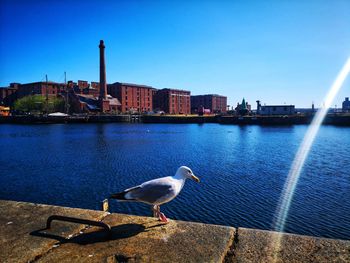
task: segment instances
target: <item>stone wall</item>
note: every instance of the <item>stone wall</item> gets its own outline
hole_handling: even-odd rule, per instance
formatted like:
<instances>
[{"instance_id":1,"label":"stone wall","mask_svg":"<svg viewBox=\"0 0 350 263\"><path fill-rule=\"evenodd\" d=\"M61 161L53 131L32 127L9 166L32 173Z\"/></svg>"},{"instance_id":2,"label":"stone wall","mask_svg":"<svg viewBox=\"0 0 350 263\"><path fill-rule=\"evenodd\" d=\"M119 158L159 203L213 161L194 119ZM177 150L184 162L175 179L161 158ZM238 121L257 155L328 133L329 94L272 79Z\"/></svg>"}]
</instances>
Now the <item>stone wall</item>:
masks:
<instances>
[{"instance_id":1,"label":"stone wall","mask_svg":"<svg viewBox=\"0 0 350 263\"><path fill-rule=\"evenodd\" d=\"M11 201L0 200L0 262L7 262L350 262L350 241L319 238L251 229L240 228L236 229L232 227L171 220L168 224L164 225L154 218L119 214L110 214L106 212ZM90 227L85 225L53 221L50 229L45 229L47 217L54 214L68 216L104 222L111 226L111 233L97 227Z\"/></svg>"}]
</instances>

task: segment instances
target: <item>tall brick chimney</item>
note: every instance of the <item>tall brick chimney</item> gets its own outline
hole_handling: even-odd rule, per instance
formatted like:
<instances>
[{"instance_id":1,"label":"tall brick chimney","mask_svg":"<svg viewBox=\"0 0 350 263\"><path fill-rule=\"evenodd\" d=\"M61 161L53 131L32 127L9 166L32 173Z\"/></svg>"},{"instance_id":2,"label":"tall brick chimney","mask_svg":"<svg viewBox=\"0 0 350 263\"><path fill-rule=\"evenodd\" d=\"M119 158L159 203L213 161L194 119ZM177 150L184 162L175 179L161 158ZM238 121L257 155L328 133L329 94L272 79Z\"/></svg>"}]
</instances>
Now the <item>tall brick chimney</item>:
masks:
<instances>
[{"instance_id":1,"label":"tall brick chimney","mask_svg":"<svg viewBox=\"0 0 350 263\"><path fill-rule=\"evenodd\" d=\"M99 48L100 50L100 97L99 95L100 106L101 112L104 112L109 111L109 102L107 99L107 90L106 75L106 71L105 58L104 51L105 47L104 42L103 40L100 40Z\"/></svg>"},{"instance_id":2,"label":"tall brick chimney","mask_svg":"<svg viewBox=\"0 0 350 263\"><path fill-rule=\"evenodd\" d=\"M107 97L107 92L106 75L106 71L105 60L104 51L105 47L104 42L103 40L100 40L99 48L100 50L100 100L108 98Z\"/></svg>"}]
</instances>

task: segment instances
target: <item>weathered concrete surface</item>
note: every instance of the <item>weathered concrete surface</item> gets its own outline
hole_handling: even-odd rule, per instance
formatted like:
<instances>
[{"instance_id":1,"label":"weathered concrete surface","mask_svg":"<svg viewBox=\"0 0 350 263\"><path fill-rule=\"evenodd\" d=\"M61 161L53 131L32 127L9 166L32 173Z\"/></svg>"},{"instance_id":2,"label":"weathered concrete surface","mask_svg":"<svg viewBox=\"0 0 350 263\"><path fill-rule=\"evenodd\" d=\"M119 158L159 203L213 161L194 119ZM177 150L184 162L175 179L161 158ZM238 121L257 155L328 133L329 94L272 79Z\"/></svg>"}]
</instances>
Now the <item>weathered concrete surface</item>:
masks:
<instances>
[{"instance_id":1,"label":"weathered concrete surface","mask_svg":"<svg viewBox=\"0 0 350 263\"><path fill-rule=\"evenodd\" d=\"M289 234L280 234L275 232L241 228L237 231L231 227L204 224L171 220L167 225L162 224L154 218L115 214L110 214L100 211L96 211L0 200L0 262L166 262L311 262L350 262L350 241L326 239ZM113 228L110 235L99 228L69 223L53 222L50 230L45 230L46 219L53 214L62 215L106 222ZM280 237L280 246L276 245Z\"/></svg>"},{"instance_id":2,"label":"weathered concrete surface","mask_svg":"<svg viewBox=\"0 0 350 263\"><path fill-rule=\"evenodd\" d=\"M235 245L235 257L232 262L273 262L277 263L284 262L326 262L350 262L350 241L338 240L297 235L293 234L283 234L276 232L252 229L240 228L238 230L238 241Z\"/></svg>"},{"instance_id":3,"label":"weathered concrete surface","mask_svg":"<svg viewBox=\"0 0 350 263\"><path fill-rule=\"evenodd\" d=\"M45 231L38 231L46 227L46 220L50 215L55 214L78 217L93 220L100 220L107 214L100 211L87 210L61 207L28 203L8 201L0 200L0 262L26 262L31 261L47 252L50 249L59 241L52 238L45 238L40 236ZM57 235L63 238L76 234L85 227L84 225L56 222L52 222L52 230L45 230L46 234Z\"/></svg>"},{"instance_id":4,"label":"weathered concrete surface","mask_svg":"<svg viewBox=\"0 0 350 263\"><path fill-rule=\"evenodd\" d=\"M30 261L41 262L133 262L222 262L232 242L235 231L232 227L209 225L198 223L184 222L171 220L167 225L162 224L155 218L113 214L108 215L104 212L26 203L0 200L0 208L2 212L0 219L0 262L26 262ZM112 227L112 233L109 237L106 232L98 228L93 227L87 228L83 225L78 225L69 223L53 222L50 230L44 230L47 218L53 214L98 220L102 219Z\"/></svg>"},{"instance_id":5,"label":"weathered concrete surface","mask_svg":"<svg viewBox=\"0 0 350 263\"><path fill-rule=\"evenodd\" d=\"M73 238L39 259L39 262L55 262L58 258L60 262L117 262L121 261L138 262L222 262L226 254L233 239L234 233L234 228L223 226L209 225L171 220L167 225L161 224L156 218L111 214L106 217L103 222L108 223L112 227L113 235L107 240L106 234L96 228L91 228L84 232L84 234Z\"/></svg>"}]
</instances>

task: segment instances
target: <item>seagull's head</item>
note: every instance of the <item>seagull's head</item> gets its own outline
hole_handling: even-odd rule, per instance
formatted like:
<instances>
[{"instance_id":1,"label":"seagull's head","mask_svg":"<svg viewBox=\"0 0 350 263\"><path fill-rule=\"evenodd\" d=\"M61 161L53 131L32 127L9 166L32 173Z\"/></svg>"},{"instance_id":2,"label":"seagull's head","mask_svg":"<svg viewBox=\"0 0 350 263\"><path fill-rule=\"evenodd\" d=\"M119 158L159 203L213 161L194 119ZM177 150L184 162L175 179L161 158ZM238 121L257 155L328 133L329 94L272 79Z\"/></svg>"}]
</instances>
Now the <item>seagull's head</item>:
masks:
<instances>
[{"instance_id":1,"label":"seagull's head","mask_svg":"<svg viewBox=\"0 0 350 263\"><path fill-rule=\"evenodd\" d=\"M196 176L195 176L190 168L185 166L180 166L182 167L179 167L176 174L182 177L182 178L191 179L197 182L198 184L200 181L200 179Z\"/></svg>"}]
</instances>

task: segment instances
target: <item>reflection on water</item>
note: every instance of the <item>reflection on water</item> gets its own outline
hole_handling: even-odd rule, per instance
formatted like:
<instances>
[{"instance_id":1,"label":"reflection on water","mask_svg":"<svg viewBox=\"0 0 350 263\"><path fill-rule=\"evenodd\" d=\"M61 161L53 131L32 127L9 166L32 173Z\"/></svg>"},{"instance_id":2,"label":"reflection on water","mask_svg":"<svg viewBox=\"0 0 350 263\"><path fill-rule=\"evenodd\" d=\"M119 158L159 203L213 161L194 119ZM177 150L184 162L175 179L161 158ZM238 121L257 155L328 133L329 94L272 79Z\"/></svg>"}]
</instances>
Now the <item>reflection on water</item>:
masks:
<instances>
[{"instance_id":1,"label":"reflection on water","mask_svg":"<svg viewBox=\"0 0 350 263\"><path fill-rule=\"evenodd\" d=\"M111 193L156 177L172 175L180 165L187 165L202 179L199 185L188 180L179 197L161 208L170 218L236 226L270 229L281 190L294 156L308 127L306 126L274 127L246 126L179 124L78 124L74 125L0 125L0 163L1 167L0 184L0 198L95 209L100 209L100 202ZM350 145L350 129L345 127L322 126L306 163L292 203L285 231L296 233L346 239L350 239L349 223L350 219L350 163L348 158ZM148 205L111 202L111 211L144 215L152 215Z\"/></svg>"}]
</instances>

